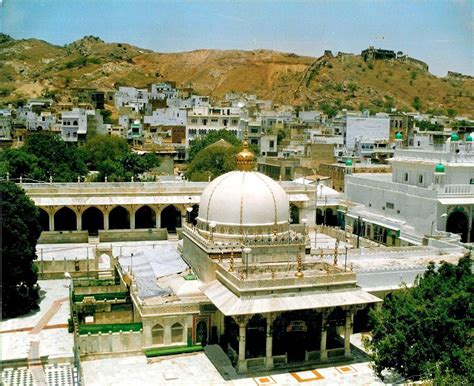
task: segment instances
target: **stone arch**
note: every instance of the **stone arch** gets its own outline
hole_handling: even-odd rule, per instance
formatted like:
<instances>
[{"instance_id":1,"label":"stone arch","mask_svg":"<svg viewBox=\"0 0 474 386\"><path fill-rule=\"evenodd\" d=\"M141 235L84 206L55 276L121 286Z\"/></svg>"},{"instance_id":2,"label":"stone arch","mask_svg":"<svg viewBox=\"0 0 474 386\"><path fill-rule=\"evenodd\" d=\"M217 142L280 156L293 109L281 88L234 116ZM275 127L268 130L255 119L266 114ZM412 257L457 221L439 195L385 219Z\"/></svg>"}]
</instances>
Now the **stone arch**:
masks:
<instances>
[{"instance_id":1,"label":"stone arch","mask_svg":"<svg viewBox=\"0 0 474 386\"><path fill-rule=\"evenodd\" d=\"M446 231L449 232L461 235L461 242L467 242L468 224L468 219L465 213L459 210L457 210L451 213L450 213L447 219L446 227Z\"/></svg>"},{"instance_id":2,"label":"stone arch","mask_svg":"<svg viewBox=\"0 0 474 386\"><path fill-rule=\"evenodd\" d=\"M96 207L89 207L83 212L82 217L82 226L83 230L87 230L91 234L97 234L99 230L104 229L104 216L102 212Z\"/></svg>"},{"instance_id":3,"label":"stone arch","mask_svg":"<svg viewBox=\"0 0 474 386\"><path fill-rule=\"evenodd\" d=\"M193 210L188 213L187 214L188 222L193 225L196 225L197 223L197 219L199 212L199 205L197 204L195 204L191 206L192 209Z\"/></svg>"},{"instance_id":4,"label":"stone arch","mask_svg":"<svg viewBox=\"0 0 474 386\"><path fill-rule=\"evenodd\" d=\"M159 323L152 327L152 344L155 345L164 344L164 327L160 324Z\"/></svg>"},{"instance_id":5,"label":"stone arch","mask_svg":"<svg viewBox=\"0 0 474 386\"><path fill-rule=\"evenodd\" d=\"M324 220L323 211L322 209L317 209L316 212L316 224L318 225L323 224Z\"/></svg>"},{"instance_id":6,"label":"stone arch","mask_svg":"<svg viewBox=\"0 0 474 386\"><path fill-rule=\"evenodd\" d=\"M266 344L266 319L260 314L254 314L247 324L246 329L246 352L248 358L254 358L261 357L265 356Z\"/></svg>"},{"instance_id":7,"label":"stone arch","mask_svg":"<svg viewBox=\"0 0 474 386\"><path fill-rule=\"evenodd\" d=\"M290 203L290 223L293 224L298 224L299 222L299 207L292 203Z\"/></svg>"},{"instance_id":8,"label":"stone arch","mask_svg":"<svg viewBox=\"0 0 474 386\"><path fill-rule=\"evenodd\" d=\"M161 228L167 228L168 232L176 232L176 228L181 227L181 212L173 205L169 205L162 210L160 215L161 219Z\"/></svg>"},{"instance_id":9,"label":"stone arch","mask_svg":"<svg viewBox=\"0 0 474 386\"><path fill-rule=\"evenodd\" d=\"M39 222L42 229L42 231L49 231L49 215L44 209L40 208L39 209Z\"/></svg>"},{"instance_id":10,"label":"stone arch","mask_svg":"<svg viewBox=\"0 0 474 386\"><path fill-rule=\"evenodd\" d=\"M334 210L331 208L326 208L325 215L325 224L331 226L336 226L337 224L337 217L334 213Z\"/></svg>"},{"instance_id":11,"label":"stone arch","mask_svg":"<svg viewBox=\"0 0 474 386\"><path fill-rule=\"evenodd\" d=\"M99 270L110 270L112 266L112 260L111 256L107 253L101 253L98 259L98 264Z\"/></svg>"},{"instance_id":12,"label":"stone arch","mask_svg":"<svg viewBox=\"0 0 474 386\"><path fill-rule=\"evenodd\" d=\"M109 229L130 229L130 214L128 210L122 206L116 206L110 211L109 216Z\"/></svg>"},{"instance_id":13,"label":"stone arch","mask_svg":"<svg viewBox=\"0 0 474 386\"><path fill-rule=\"evenodd\" d=\"M77 230L77 217L75 212L70 208L65 206L56 211L54 215L54 219L55 231L66 231Z\"/></svg>"},{"instance_id":14,"label":"stone arch","mask_svg":"<svg viewBox=\"0 0 474 386\"><path fill-rule=\"evenodd\" d=\"M184 341L184 328L182 324L178 322L175 322L171 327L171 343L179 343Z\"/></svg>"},{"instance_id":15,"label":"stone arch","mask_svg":"<svg viewBox=\"0 0 474 386\"><path fill-rule=\"evenodd\" d=\"M196 343L200 343L203 346L205 346L209 340L208 333L208 320L204 319L200 319L196 325L196 329L195 333L196 339Z\"/></svg>"},{"instance_id":16,"label":"stone arch","mask_svg":"<svg viewBox=\"0 0 474 386\"><path fill-rule=\"evenodd\" d=\"M147 205L144 205L138 209L135 214L135 228L138 229L143 229L154 228L156 224L156 213L151 207Z\"/></svg>"}]
</instances>

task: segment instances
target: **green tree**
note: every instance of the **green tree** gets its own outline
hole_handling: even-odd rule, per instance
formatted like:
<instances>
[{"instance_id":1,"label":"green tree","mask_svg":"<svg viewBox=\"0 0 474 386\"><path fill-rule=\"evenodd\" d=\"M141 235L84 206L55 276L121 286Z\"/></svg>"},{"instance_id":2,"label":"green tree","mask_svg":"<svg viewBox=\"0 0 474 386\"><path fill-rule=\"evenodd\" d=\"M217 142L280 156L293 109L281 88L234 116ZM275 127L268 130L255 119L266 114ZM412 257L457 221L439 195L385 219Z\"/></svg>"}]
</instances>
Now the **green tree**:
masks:
<instances>
[{"instance_id":1,"label":"green tree","mask_svg":"<svg viewBox=\"0 0 474 386\"><path fill-rule=\"evenodd\" d=\"M284 129L279 129L277 135L277 143L278 145L282 143L281 142L286 138L286 133Z\"/></svg>"},{"instance_id":2,"label":"green tree","mask_svg":"<svg viewBox=\"0 0 474 386\"><path fill-rule=\"evenodd\" d=\"M21 149L8 149L0 153L0 168L2 176L6 176L7 171L12 178L18 178L21 176L30 176L37 167L38 160L36 156L28 153Z\"/></svg>"},{"instance_id":3,"label":"green tree","mask_svg":"<svg viewBox=\"0 0 474 386\"><path fill-rule=\"evenodd\" d=\"M422 104L420 98L417 96L415 96L412 102L412 106L416 111L420 111L422 106Z\"/></svg>"},{"instance_id":4,"label":"green tree","mask_svg":"<svg viewBox=\"0 0 474 386\"><path fill-rule=\"evenodd\" d=\"M227 143L223 144L218 144L213 144L198 152L190 164L186 173L187 177L192 181L206 181L210 178L212 179L218 176L236 169L236 164L235 155L239 152L240 148Z\"/></svg>"},{"instance_id":5,"label":"green tree","mask_svg":"<svg viewBox=\"0 0 474 386\"><path fill-rule=\"evenodd\" d=\"M447 114L450 118L454 118L455 117L458 115L458 111L452 108L448 108L447 110Z\"/></svg>"},{"instance_id":6,"label":"green tree","mask_svg":"<svg viewBox=\"0 0 474 386\"><path fill-rule=\"evenodd\" d=\"M1 169L9 172L11 178L28 177L36 180L47 181L51 175L55 181L64 182L76 181L78 176L86 175L88 171L83 159L82 151L72 144L67 144L57 135L47 132L32 133L27 139L25 144L22 148L8 150L2 153L0 157Z\"/></svg>"},{"instance_id":7,"label":"green tree","mask_svg":"<svg viewBox=\"0 0 474 386\"><path fill-rule=\"evenodd\" d=\"M383 370L395 371L407 379L413 380L426 379L435 379L435 384L440 384L449 379L463 379L462 384L474 384L474 337L472 333L474 325L474 312L472 307L474 290L474 279L471 269L472 261L469 255L465 255L456 265L444 262L437 270L434 263L430 263L426 272L418 278L412 288L406 288L386 298L380 311L371 311L371 317L373 324L372 338L368 343L376 373L380 377Z\"/></svg>"},{"instance_id":8,"label":"green tree","mask_svg":"<svg viewBox=\"0 0 474 386\"><path fill-rule=\"evenodd\" d=\"M354 97L355 97L355 92L357 91L358 87L358 85L356 83L352 82L351 81L348 85L348 89L351 93L351 96Z\"/></svg>"},{"instance_id":9,"label":"green tree","mask_svg":"<svg viewBox=\"0 0 474 386\"><path fill-rule=\"evenodd\" d=\"M222 139L231 144L237 146L241 146L241 142L234 134L227 130L224 129L212 131L206 135L202 137L196 139L191 142L189 149L189 161L192 162L197 153L208 146Z\"/></svg>"},{"instance_id":10,"label":"green tree","mask_svg":"<svg viewBox=\"0 0 474 386\"><path fill-rule=\"evenodd\" d=\"M153 168L160 164L159 158L154 154L148 154L141 156L131 151L125 139L115 136L97 135L90 139L86 144L84 148L84 153L85 159L90 170L95 170L99 172L98 180L104 181L106 176L109 181L130 181L131 177L138 178L140 174Z\"/></svg>"},{"instance_id":11,"label":"green tree","mask_svg":"<svg viewBox=\"0 0 474 386\"><path fill-rule=\"evenodd\" d=\"M0 181L1 205L2 243L2 267L3 271L2 294L2 318L12 317L24 314L33 309L38 308L37 304L39 288L37 284L37 271L32 261L36 258L36 244L41 232L39 221L39 214L33 202L28 198L23 190L10 182Z\"/></svg>"}]
</instances>

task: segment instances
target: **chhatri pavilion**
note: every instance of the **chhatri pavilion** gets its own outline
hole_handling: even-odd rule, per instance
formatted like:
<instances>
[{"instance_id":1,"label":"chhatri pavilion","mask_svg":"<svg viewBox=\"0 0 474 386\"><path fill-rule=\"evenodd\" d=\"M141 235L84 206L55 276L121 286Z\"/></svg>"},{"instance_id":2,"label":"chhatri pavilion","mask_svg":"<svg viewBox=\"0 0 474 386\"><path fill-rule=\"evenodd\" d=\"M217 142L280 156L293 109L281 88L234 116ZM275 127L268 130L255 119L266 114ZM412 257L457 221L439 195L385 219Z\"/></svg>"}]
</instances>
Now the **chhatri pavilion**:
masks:
<instances>
[{"instance_id":1,"label":"chhatri pavilion","mask_svg":"<svg viewBox=\"0 0 474 386\"><path fill-rule=\"evenodd\" d=\"M193 338L204 343L218 343L230 358L240 374L254 368L284 367L291 363L324 362L338 357L351 358L350 338L355 312L382 300L362 290L356 283L356 273L325 262L320 257L306 255L308 241L307 228L297 233L289 223L290 210L288 196L280 184L263 174L253 171L254 157L244 139L244 148L236 157L238 170L227 173L213 180L202 193L196 224L187 223L183 228L183 240L179 248L183 259L191 267L201 284L199 289L213 306L206 308L202 306L198 319L201 323L193 323Z\"/></svg>"}]
</instances>

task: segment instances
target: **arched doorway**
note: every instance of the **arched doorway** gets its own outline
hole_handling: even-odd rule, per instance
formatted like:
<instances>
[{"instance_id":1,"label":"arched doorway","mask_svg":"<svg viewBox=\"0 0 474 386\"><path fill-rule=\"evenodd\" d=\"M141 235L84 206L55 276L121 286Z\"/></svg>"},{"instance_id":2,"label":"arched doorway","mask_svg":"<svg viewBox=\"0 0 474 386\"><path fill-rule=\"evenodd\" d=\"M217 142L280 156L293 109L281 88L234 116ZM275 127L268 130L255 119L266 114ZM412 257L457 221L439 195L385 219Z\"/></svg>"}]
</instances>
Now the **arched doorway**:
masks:
<instances>
[{"instance_id":1,"label":"arched doorway","mask_svg":"<svg viewBox=\"0 0 474 386\"><path fill-rule=\"evenodd\" d=\"M321 209L317 209L316 212L316 224L319 225L323 224L324 219L323 212Z\"/></svg>"},{"instance_id":2,"label":"arched doorway","mask_svg":"<svg viewBox=\"0 0 474 386\"><path fill-rule=\"evenodd\" d=\"M325 224L329 226L333 226L337 225L337 218L334 214L334 212L332 208L326 208L325 215Z\"/></svg>"},{"instance_id":3,"label":"arched doorway","mask_svg":"<svg viewBox=\"0 0 474 386\"><path fill-rule=\"evenodd\" d=\"M137 210L135 216L135 228L138 229L145 229L154 228L156 224L156 214L154 210L147 205L144 205Z\"/></svg>"},{"instance_id":4,"label":"arched doorway","mask_svg":"<svg viewBox=\"0 0 474 386\"><path fill-rule=\"evenodd\" d=\"M196 204L192 206L192 210L189 215L189 221L192 225L196 225L197 224L197 220L196 220L198 216L199 209L199 205Z\"/></svg>"},{"instance_id":5,"label":"arched doorway","mask_svg":"<svg viewBox=\"0 0 474 386\"><path fill-rule=\"evenodd\" d=\"M49 231L49 216L47 212L41 208L39 208L39 222L42 229L42 231Z\"/></svg>"},{"instance_id":6,"label":"arched doorway","mask_svg":"<svg viewBox=\"0 0 474 386\"><path fill-rule=\"evenodd\" d=\"M128 211L123 207L121 206L117 206L110 211L109 216L109 229L130 229L130 215Z\"/></svg>"},{"instance_id":7,"label":"arched doorway","mask_svg":"<svg viewBox=\"0 0 474 386\"><path fill-rule=\"evenodd\" d=\"M181 227L181 214L179 210L173 205L168 205L161 213L161 228L167 228L168 232L175 233L177 228Z\"/></svg>"},{"instance_id":8,"label":"arched doorway","mask_svg":"<svg viewBox=\"0 0 474 386\"><path fill-rule=\"evenodd\" d=\"M296 205L292 204L290 204L290 223L293 224L298 224L299 222L299 209Z\"/></svg>"},{"instance_id":9,"label":"arched doorway","mask_svg":"<svg viewBox=\"0 0 474 386\"><path fill-rule=\"evenodd\" d=\"M448 215L446 226L446 231L449 232L461 235L461 242L467 242L468 224L468 219L465 213L461 211L457 210Z\"/></svg>"},{"instance_id":10,"label":"arched doorway","mask_svg":"<svg viewBox=\"0 0 474 386\"><path fill-rule=\"evenodd\" d=\"M208 342L208 327L207 320L201 319L196 325L196 330L195 335L196 333L196 339L195 337L196 344L200 344L204 347Z\"/></svg>"},{"instance_id":11,"label":"arched doorway","mask_svg":"<svg viewBox=\"0 0 474 386\"><path fill-rule=\"evenodd\" d=\"M88 230L89 234L94 235L98 234L98 231L104 229L104 217L102 212L98 208L94 207L90 207L82 213L82 224L83 230Z\"/></svg>"},{"instance_id":12,"label":"arched doorway","mask_svg":"<svg viewBox=\"0 0 474 386\"><path fill-rule=\"evenodd\" d=\"M77 229L77 222L76 213L71 209L67 207L63 207L57 211L54 215L54 223L56 231L69 231Z\"/></svg>"},{"instance_id":13,"label":"arched doorway","mask_svg":"<svg viewBox=\"0 0 474 386\"><path fill-rule=\"evenodd\" d=\"M314 351L318 349L320 336L319 334L321 323L320 317L310 310L283 312L273 323L273 355L280 355L287 354L288 362L304 362L307 351Z\"/></svg>"},{"instance_id":14,"label":"arched doorway","mask_svg":"<svg viewBox=\"0 0 474 386\"><path fill-rule=\"evenodd\" d=\"M266 346L266 319L261 316L260 314L256 314L251 318L247 324L246 331L246 358L256 358L265 356Z\"/></svg>"}]
</instances>

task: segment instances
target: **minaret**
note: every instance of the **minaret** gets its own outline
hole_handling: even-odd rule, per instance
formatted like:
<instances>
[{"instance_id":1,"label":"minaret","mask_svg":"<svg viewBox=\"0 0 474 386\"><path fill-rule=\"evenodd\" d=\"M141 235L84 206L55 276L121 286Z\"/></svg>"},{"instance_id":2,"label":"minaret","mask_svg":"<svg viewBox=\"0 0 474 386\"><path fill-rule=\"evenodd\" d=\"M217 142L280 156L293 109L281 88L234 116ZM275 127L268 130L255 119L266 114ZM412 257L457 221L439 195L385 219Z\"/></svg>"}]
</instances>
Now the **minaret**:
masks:
<instances>
[{"instance_id":1,"label":"minaret","mask_svg":"<svg viewBox=\"0 0 474 386\"><path fill-rule=\"evenodd\" d=\"M247 130L244 133L243 148L236 156L237 170L242 171L253 171L255 157L253 153L249 150L248 141L248 135Z\"/></svg>"}]
</instances>

